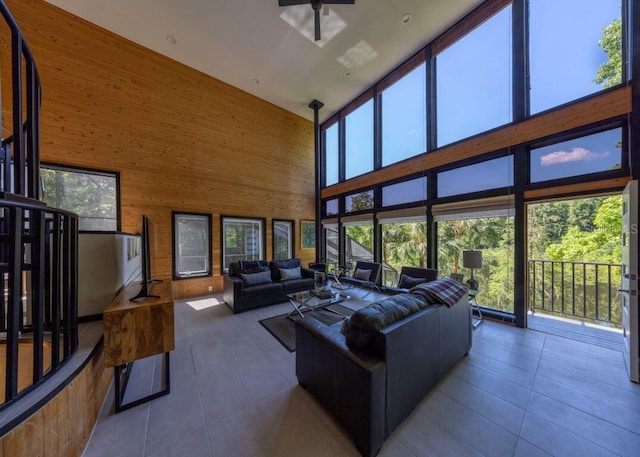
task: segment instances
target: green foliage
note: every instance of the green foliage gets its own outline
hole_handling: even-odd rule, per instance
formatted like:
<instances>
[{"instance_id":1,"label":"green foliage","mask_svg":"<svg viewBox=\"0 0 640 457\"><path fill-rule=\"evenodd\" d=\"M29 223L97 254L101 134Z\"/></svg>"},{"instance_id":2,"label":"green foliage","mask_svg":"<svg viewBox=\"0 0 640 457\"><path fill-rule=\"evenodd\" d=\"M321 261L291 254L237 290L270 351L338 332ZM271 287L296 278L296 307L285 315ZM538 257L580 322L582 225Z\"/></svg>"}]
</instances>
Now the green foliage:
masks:
<instances>
[{"instance_id":1,"label":"green foliage","mask_svg":"<svg viewBox=\"0 0 640 457\"><path fill-rule=\"evenodd\" d=\"M589 220L591 224L578 223L569 217L564 227L564 232L561 237L553 242L547 244L543 258L553 260L610 263L619 264L621 258L622 200L620 196L588 199L592 202L592 213L584 217ZM584 200L570 202L554 202L543 205L556 205L564 203L565 210L575 206L580 208ZM543 209L536 205L537 209Z\"/></svg>"},{"instance_id":2,"label":"green foliage","mask_svg":"<svg viewBox=\"0 0 640 457\"><path fill-rule=\"evenodd\" d=\"M359 194L352 196L352 206L351 211L358 211L372 209L374 205L372 192L366 191Z\"/></svg>"},{"instance_id":3,"label":"green foliage","mask_svg":"<svg viewBox=\"0 0 640 457\"><path fill-rule=\"evenodd\" d=\"M598 84L601 84L604 89L619 84L622 80L622 24L620 19L616 19L607 26L603 31L603 35L599 43L600 46L608 56L608 61L602 64L597 71L596 76L593 81Z\"/></svg>"}]
</instances>

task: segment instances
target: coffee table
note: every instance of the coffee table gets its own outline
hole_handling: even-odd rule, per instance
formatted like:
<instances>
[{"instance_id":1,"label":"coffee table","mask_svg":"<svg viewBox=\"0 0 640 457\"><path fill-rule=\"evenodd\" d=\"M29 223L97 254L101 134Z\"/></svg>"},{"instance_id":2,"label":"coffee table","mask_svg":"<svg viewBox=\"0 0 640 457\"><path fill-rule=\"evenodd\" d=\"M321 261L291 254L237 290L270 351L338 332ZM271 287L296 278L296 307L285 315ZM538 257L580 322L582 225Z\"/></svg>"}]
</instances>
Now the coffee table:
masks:
<instances>
[{"instance_id":1,"label":"coffee table","mask_svg":"<svg viewBox=\"0 0 640 457\"><path fill-rule=\"evenodd\" d=\"M320 298L312 294L311 291L302 291L297 293L287 294L287 296L294 309L287 315L290 316L297 313L304 318L303 312L313 310L320 309L333 304L339 303L343 301L347 300L351 297L337 292L333 292L330 298Z\"/></svg>"}]
</instances>

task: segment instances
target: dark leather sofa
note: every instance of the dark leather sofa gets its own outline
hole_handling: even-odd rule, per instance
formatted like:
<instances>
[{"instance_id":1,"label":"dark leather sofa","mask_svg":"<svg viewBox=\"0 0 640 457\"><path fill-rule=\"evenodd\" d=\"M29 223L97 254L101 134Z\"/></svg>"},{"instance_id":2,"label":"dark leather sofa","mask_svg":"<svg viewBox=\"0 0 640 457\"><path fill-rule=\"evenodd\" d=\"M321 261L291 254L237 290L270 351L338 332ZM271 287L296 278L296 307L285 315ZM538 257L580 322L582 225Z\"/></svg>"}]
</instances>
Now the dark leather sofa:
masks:
<instances>
[{"instance_id":1,"label":"dark leather sofa","mask_svg":"<svg viewBox=\"0 0 640 457\"><path fill-rule=\"evenodd\" d=\"M401 269L397 287L385 287L381 290L386 293L393 294L407 293L410 288L421 282L428 282L438 279L438 270L429 268L403 266Z\"/></svg>"},{"instance_id":2,"label":"dark leather sofa","mask_svg":"<svg viewBox=\"0 0 640 457\"><path fill-rule=\"evenodd\" d=\"M390 323L372 334L369 344L357 348L347 343L347 337L341 332L341 323L327 326L309 316L296 321L296 374L300 385L315 397L343 426L352 437L358 450L366 457L375 456L380 450L385 440L438 382L471 348L471 317L467 293L452 306L420 303L421 298L411 294L401 294L383 300L383 315ZM421 309L404 317L393 308L404 309L417 306Z\"/></svg>"},{"instance_id":3,"label":"dark leather sofa","mask_svg":"<svg viewBox=\"0 0 640 457\"><path fill-rule=\"evenodd\" d=\"M223 292L224 301L232 309L235 314L247 310L282 302L287 300L287 294L314 288L314 271L301 267L300 259L289 259L268 262L268 266L263 268L271 273L266 275L269 281L256 284L250 282L250 275L257 273L244 271L238 262L232 262L229 266L229 272L223 276L224 287ZM288 269L300 267L301 277L297 279L281 279L280 268Z\"/></svg>"}]
</instances>

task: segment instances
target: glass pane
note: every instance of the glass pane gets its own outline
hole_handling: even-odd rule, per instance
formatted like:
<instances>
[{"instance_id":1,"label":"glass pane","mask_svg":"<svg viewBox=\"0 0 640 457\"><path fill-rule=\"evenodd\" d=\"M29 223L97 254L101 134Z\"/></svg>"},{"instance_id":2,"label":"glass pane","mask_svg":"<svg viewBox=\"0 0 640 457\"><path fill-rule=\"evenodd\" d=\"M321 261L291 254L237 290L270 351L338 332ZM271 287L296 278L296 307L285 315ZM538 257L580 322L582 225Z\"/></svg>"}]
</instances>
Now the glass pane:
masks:
<instances>
[{"instance_id":1,"label":"glass pane","mask_svg":"<svg viewBox=\"0 0 640 457\"><path fill-rule=\"evenodd\" d=\"M338 261L338 248L339 250L338 241L338 230L335 228L328 228L324 230L325 251L325 260L329 267L331 267L331 264L336 264Z\"/></svg>"},{"instance_id":2,"label":"glass pane","mask_svg":"<svg viewBox=\"0 0 640 457\"><path fill-rule=\"evenodd\" d=\"M465 282L473 274L474 279L478 282L479 293L477 299L479 306L509 313L514 313L514 217L493 217L475 219L455 220L438 223L438 269L441 276L449 276L453 273L463 274ZM472 249L482 251L482 268L471 270L463 267L462 258L462 251Z\"/></svg>"},{"instance_id":3,"label":"glass pane","mask_svg":"<svg viewBox=\"0 0 640 457\"><path fill-rule=\"evenodd\" d=\"M426 192L427 178L424 177L419 178L399 183L386 186L382 188L382 206L389 206L426 200Z\"/></svg>"},{"instance_id":4,"label":"glass pane","mask_svg":"<svg viewBox=\"0 0 640 457\"><path fill-rule=\"evenodd\" d=\"M177 260L176 271L178 276L197 276L210 273L209 250L209 241L210 237L209 226L209 218L205 216L185 215L176 215L176 262Z\"/></svg>"},{"instance_id":5,"label":"glass pane","mask_svg":"<svg viewBox=\"0 0 640 457\"><path fill-rule=\"evenodd\" d=\"M273 256L274 260L283 260L292 258L293 247L292 238L293 231L291 222L283 221L273 221L273 231L274 249Z\"/></svg>"},{"instance_id":6,"label":"glass pane","mask_svg":"<svg viewBox=\"0 0 640 457\"><path fill-rule=\"evenodd\" d=\"M382 94L382 165L385 166L409 158L426 151L426 65L422 64L387 89Z\"/></svg>"},{"instance_id":7,"label":"glass pane","mask_svg":"<svg viewBox=\"0 0 640 457\"><path fill-rule=\"evenodd\" d=\"M622 71L621 59L621 0L529 0L530 18L529 46L530 50L530 101L532 114L554 107L620 83Z\"/></svg>"},{"instance_id":8,"label":"glass pane","mask_svg":"<svg viewBox=\"0 0 640 457\"><path fill-rule=\"evenodd\" d=\"M347 263L351 263L355 264L358 260L373 261L373 224L366 224L368 225L346 226L345 229L345 256Z\"/></svg>"},{"instance_id":9,"label":"glass pane","mask_svg":"<svg viewBox=\"0 0 640 457\"><path fill-rule=\"evenodd\" d=\"M409 266L426 267L426 261L427 236L426 227L426 221L419 222L395 223L382 224L383 280L383 285L388 286L393 286L397 284L398 276L402 266Z\"/></svg>"},{"instance_id":10,"label":"glass pane","mask_svg":"<svg viewBox=\"0 0 640 457\"><path fill-rule=\"evenodd\" d=\"M531 172L531 182L537 182L615 169L619 169L621 165L621 152L622 128L611 130L531 150L530 154Z\"/></svg>"},{"instance_id":11,"label":"glass pane","mask_svg":"<svg viewBox=\"0 0 640 457\"><path fill-rule=\"evenodd\" d=\"M338 214L339 208L339 200L337 199L333 199L325 202L325 215L333 215Z\"/></svg>"},{"instance_id":12,"label":"glass pane","mask_svg":"<svg viewBox=\"0 0 640 457\"><path fill-rule=\"evenodd\" d=\"M511 122L512 118L511 82L511 6L507 7L438 55L436 59L437 85L437 135L439 147Z\"/></svg>"},{"instance_id":13,"label":"glass pane","mask_svg":"<svg viewBox=\"0 0 640 457\"><path fill-rule=\"evenodd\" d=\"M223 219L223 235L224 269L226 270L231 262L242 260L260 260L264 257L263 253L262 238L262 222L259 220Z\"/></svg>"},{"instance_id":14,"label":"glass pane","mask_svg":"<svg viewBox=\"0 0 640 457\"><path fill-rule=\"evenodd\" d=\"M622 199L620 195L552 201L527 205L528 255L528 305L538 315L545 314L621 328L622 316L620 286L622 279L622 239Z\"/></svg>"},{"instance_id":15,"label":"glass pane","mask_svg":"<svg viewBox=\"0 0 640 457\"><path fill-rule=\"evenodd\" d=\"M338 122L330 127L325 132L325 185L328 186L337 183L339 179L339 157L338 153L339 149Z\"/></svg>"},{"instance_id":16,"label":"glass pane","mask_svg":"<svg viewBox=\"0 0 640 457\"><path fill-rule=\"evenodd\" d=\"M356 194L350 195L345 198L346 212L351 212L372 209L374 205L373 195L373 191L366 191Z\"/></svg>"},{"instance_id":17,"label":"glass pane","mask_svg":"<svg viewBox=\"0 0 640 457\"><path fill-rule=\"evenodd\" d=\"M43 182L44 200L47 205L73 212L79 215L79 231L117 231L117 180L115 175L93 173L79 170L77 171L65 169L41 167L41 175Z\"/></svg>"},{"instance_id":18,"label":"glass pane","mask_svg":"<svg viewBox=\"0 0 640 457\"><path fill-rule=\"evenodd\" d=\"M486 161L438 173L438 197L444 197L510 186L513 186L513 155Z\"/></svg>"},{"instance_id":19,"label":"glass pane","mask_svg":"<svg viewBox=\"0 0 640 457\"><path fill-rule=\"evenodd\" d=\"M373 100L370 100L350 114L345 119L346 151L345 150L346 169L345 178L349 179L373 170Z\"/></svg>"}]
</instances>

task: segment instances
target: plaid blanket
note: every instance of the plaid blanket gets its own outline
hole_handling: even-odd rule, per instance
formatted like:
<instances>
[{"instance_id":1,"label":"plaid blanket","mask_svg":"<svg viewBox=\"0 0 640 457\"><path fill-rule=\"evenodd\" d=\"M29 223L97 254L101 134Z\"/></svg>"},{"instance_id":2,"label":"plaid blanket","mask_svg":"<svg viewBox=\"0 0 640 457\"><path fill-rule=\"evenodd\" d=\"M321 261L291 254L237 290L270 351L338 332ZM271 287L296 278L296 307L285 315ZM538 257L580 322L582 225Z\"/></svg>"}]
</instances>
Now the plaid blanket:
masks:
<instances>
[{"instance_id":1,"label":"plaid blanket","mask_svg":"<svg viewBox=\"0 0 640 457\"><path fill-rule=\"evenodd\" d=\"M429 282L420 284L410 289L409 292L423 297L430 303L442 303L448 307L452 306L463 297L468 290L466 286L450 278L444 278Z\"/></svg>"}]
</instances>

